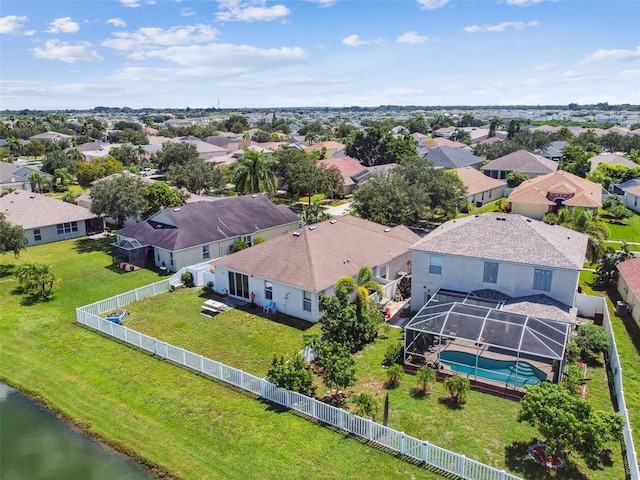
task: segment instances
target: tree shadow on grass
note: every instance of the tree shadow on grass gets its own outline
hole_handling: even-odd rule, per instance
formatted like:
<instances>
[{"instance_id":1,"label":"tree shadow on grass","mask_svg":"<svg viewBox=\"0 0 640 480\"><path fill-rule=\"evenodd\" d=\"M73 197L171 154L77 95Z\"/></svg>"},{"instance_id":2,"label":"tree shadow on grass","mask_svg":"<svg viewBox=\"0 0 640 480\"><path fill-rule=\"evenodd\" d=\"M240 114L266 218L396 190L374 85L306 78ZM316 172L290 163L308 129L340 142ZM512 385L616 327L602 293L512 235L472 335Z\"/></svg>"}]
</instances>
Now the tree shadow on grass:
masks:
<instances>
[{"instance_id":1,"label":"tree shadow on grass","mask_svg":"<svg viewBox=\"0 0 640 480\"><path fill-rule=\"evenodd\" d=\"M411 387L410 393L411 397L417 400L424 399L430 397L431 393L431 391L427 390L421 390L423 389L417 387L413 387L412 389Z\"/></svg>"},{"instance_id":2,"label":"tree shadow on grass","mask_svg":"<svg viewBox=\"0 0 640 480\"><path fill-rule=\"evenodd\" d=\"M528 480L543 480L560 479L587 480L588 478L584 473L578 470L577 466L566 459L567 464L565 467L557 469L551 469L543 467L535 463L529 456L527 450L529 446L541 442L535 438L528 441L517 441L505 447L505 463L510 471Z\"/></svg>"},{"instance_id":3,"label":"tree shadow on grass","mask_svg":"<svg viewBox=\"0 0 640 480\"><path fill-rule=\"evenodd\" d=\"M15 267L16 269L16 264L1 264L0 267L0 278L11 276L14 272Z\"/></svg>"},{"instance_id":4,"label":"tree shadow on grass","mask_svg":"<svg viewBox=\"0 0 640 480\"><path fill-rule=\"evenodd\" d=\"M86 253L97 252L101 251L107 253L111 253L111 249L110 245L114 240L114 238L108 237L104 238L96 239L86 237L76 240L73 247L76 253Z\"/></svg>"},{"instance_id":5,"label":"tree shadow on grass","mask_svg":"<svg viewBox=\"0 0 640 480\"><path fill-rule=\"evenodd\" d=\"M453 410L462 410L464 407L465 402L457 403L452 400L451 397L439 397L438 402L442 405L446 406L448 409Z\"/></svg>"}]
</instances>

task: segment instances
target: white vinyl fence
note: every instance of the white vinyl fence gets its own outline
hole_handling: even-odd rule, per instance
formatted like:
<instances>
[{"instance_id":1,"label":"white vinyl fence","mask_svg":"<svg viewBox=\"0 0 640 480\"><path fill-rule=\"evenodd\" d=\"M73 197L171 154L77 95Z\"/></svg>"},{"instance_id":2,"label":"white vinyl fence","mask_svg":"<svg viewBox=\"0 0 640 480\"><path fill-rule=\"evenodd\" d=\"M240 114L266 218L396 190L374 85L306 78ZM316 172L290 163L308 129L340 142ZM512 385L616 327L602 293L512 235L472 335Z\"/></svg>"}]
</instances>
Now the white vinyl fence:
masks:
<instances>
[{"instance_id":1,"label":"white vinyl fence","mask_svg":"<svg viewBox=\"0 0 640 480\"><path fill-rule=\"evenodd\" d=\"M586 316L591 317L596 313L603 313L603 325L606 330L610 340L610 346L608 354L608 377L613 390L614 400L617 410L623 417L625 424L623 428L623 435L628 466L629 478L632 480L640 480L640 472L637 453L634 446L630 422L625 400L622 375L622 368L620 364L615 338L605 297L596 297L583 294L577 294L576 305L581 313Z\"/></svg>"},{"instance_id":2,"label":"white vinyl fence","mask_svg":"<svg viewBox=\"0 0 640 480\"><path fill-rule=\"evenodd\" d=\"M181 270L168 279L104 300L76 309L76 318L78 323L182 366L234 386L329 425L358 436L380 446L403 455L408 459L421 462L445 473L469 480L523 480L518 477L416 438L299 393L280 388L266 380L170 344L115 323L106 320L98 315L117 309L147 297L170 291L172 280L180 278Z\"/></svg>"}]
</instances>

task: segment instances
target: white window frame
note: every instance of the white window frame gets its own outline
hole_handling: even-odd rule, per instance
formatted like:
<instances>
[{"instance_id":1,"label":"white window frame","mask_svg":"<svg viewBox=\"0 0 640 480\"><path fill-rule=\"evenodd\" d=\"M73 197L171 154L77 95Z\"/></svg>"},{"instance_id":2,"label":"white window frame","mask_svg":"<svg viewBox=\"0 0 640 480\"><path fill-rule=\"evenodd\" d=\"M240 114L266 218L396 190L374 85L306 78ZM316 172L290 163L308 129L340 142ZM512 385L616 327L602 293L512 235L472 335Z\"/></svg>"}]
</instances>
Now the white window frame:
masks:
<instances>
[{"instance_id":1,"label":"white window frame","mask_svg":"<svg viewBox=\"0 0 640 480\"><path fill-rule=\"evenodd\" d=\"M429 255L429 259L428 272L432 274L442 275L443 255L434 255Z\"/></svg>"},{"instance_id":2,"label":"white window frame","mask_svg":"<svg viewBox=\"0 0 640 480\"><path fill-rule=\"evenodd\" d=\"M389 265L385 264L378 267L378 277L383 279L387 279L388 277L388 266Z\"/></svg>"},{"instance_id":3,"label":"white window frame","mask_svg":"<svg viewBox=\"0 0 640 480\"><path fill-rule=\"evenodd\" d=\"M273 284L269 282L265 281L264 285L265 297L266 300L273 300Z\"/></svg>"},{"instance_id":4,"label":"white window frame","mask_svg":"<svg viewBox=\"0 0 640 480\"><path fill-rule=\"evenodd\" d=\"M311 292L307 291L303 291L303 310L306 311L311 312L312 310L312 296Z\"/></svg>"},{"instance_id":5,"label":"white window frame","mask_svg":"<svg viewBox=\"0 0 640 480\"><path fill-rule=\"evenodd\" d=\"M73 233L78 232L78 229L77 222L73 221L75 222L64 222L66 223L57 224L57 233L59 236L63 235L67 235Z\"/></svg>"},{"instance_id":6,"label":"white window frame","mask_svg":"<svg viewBox=\"0 0 640 480\"><path fill-rule=\"evenodd\" d=\"M202 247L202 253L203 259L210 259L210 246L208 245L206 245Z\"/></svg>"},{"instance_id":7,"label":"white window frame","mask_svg":"<svg viewBox=\"0 0 640 480\"><path fill-rule=\"evenodd\" d=\"M34 241L37 242L38 242L42 241L42 237L41 230L40 228L33 230L34 237Z\"/></svg>"}]
</instances>

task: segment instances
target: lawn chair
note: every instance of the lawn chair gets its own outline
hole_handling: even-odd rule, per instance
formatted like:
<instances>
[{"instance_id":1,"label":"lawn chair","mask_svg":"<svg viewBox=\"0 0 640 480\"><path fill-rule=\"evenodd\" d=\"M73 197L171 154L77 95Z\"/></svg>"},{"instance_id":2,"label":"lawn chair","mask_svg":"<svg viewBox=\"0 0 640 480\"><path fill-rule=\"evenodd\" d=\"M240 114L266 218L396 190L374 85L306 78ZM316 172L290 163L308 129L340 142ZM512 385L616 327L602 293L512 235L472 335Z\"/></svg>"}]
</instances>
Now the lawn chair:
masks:
<instances>
[{"instance_id":1,"label":"lawn chair","mask_svg":"<svg viewBox=\"0 0 640 480\"><path fill-rule=\"evenodd\" d=\"M277 309L276 311L275 301L271 300L263 307L263 312L267 314L268 315L272 313L276 313Z\"/></svg>"}]
</instances>

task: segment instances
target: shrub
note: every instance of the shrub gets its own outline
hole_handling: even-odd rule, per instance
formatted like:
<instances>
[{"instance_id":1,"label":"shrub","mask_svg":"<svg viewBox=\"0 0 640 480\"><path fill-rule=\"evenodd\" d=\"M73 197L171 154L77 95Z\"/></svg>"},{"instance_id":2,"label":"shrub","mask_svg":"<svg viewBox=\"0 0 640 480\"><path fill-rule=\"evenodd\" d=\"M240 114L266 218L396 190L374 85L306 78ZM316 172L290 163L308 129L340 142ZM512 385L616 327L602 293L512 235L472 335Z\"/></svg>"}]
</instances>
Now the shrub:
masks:
<instances>
[{"instance_id":1,"label":"shrub","mask_svg":"<svg viewBox=\"0 0 640 480\"><path fill-rule=\"evenodd\" d=\"M576 361L580 359L581 349L576 342L574 338L571 338L567 344L565 351L565 357L567 362L571 363Z\"/></svg>"},{"instance_id":2,"label":"shrub","mask_svg":"<svg viewBox=\"0 0 640 480\"><path fill-rule=\"evenodd\" d=\"M383 365L390 366L396 364L401 364L403 355L404 347L402 343L397 343L388 346L384 355Z\"/></svg>"},{"instance_id":3,"label":"shrub","mask_svg":"<svg viewBox=\"0 0 640 480\"><path fill-rule=\"evenodd\" d=\"M234 253L244 249L249 248L249 246L244 240L240 239L237 239L231 246L231 251L234 252Z\"/></svg>"},{"instance_id":4,"label":"shrub","mask_svg":"<svg viewBox=\"0 0 640 480\"><path fill-rule=\"evenodd\" d=\"M610 343L605 329L601 326L593 324L583 325L577 330L577 335L575 338L576 343L581 349L584 354L596 355L608 351Z\"/></svg>"},{"instance_id":5,"label":"shrub","mask_svg":"<svg viewBox=\"0 0 640 480\"><path fill-rule=\"evenodd\" d=\"M214 283L212 282L208 282L202 287L202 291L205 293L209 293L213 292Z\"/></svg>"},{"instance_id":6,"label":"shrub","mask_svg":"<svg viewBox=\"0 0 640 480\"><path fill-rule=\"evenodd\" d=\"M387 385L392 388L396 388L400 385L402 376L404 375L404 371L401 365L393 364L387 371Z\"/></svg>"},{"instance_id":7,"label":"shrub","mask_svg":"<svg viewBox=\"0 0 640 480\"><path fill-rule=\"evenodd\" d=\"M435 382L436 378L436 373L432 368L428 367L421 367L416 374L418 386L423 393L430 391L430 385Z\"/></svg>"},{"instance_id":8,"label":"shrub","mask_svg":"<svg viewBox=\"0 0 640 480\"><path fill-rule=\"evenodd\" d=\"M451 399L454 403L459 404L465 400L467 395L471 387L470 382L467 378L457 375L449 377L445 380L444 385L450 395Z\"/></svg>"},{"instance_id":9,"label":"shrub","mask_svg":"<svg viewBox=\"0 0 640 480\"><path fill-rule=\"evenodd\" d=\"M181 276L181 281L185 286L190 288L194 286L193 275L189 272L184 272Z\"/></svg>"}]
</instances>

